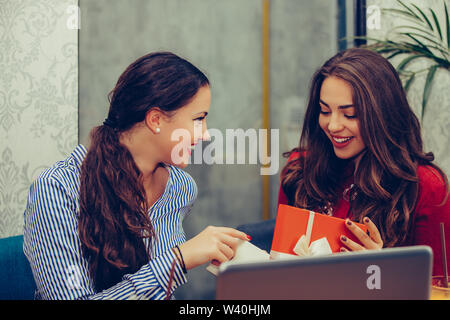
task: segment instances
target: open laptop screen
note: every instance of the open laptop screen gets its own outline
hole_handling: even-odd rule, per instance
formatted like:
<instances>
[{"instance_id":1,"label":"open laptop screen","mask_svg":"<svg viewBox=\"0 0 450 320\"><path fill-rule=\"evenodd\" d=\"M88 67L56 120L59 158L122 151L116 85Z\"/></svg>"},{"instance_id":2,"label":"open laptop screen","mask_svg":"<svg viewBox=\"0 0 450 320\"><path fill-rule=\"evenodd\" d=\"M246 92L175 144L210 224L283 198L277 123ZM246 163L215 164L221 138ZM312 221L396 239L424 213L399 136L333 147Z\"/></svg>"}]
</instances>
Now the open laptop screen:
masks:
<instances>
[{"instance_id":1,"label":"open laptop screen","mask_svg":"<svg viewBox=\"0 0 450 320\"><path fill-rule=\"evenodd\" d=\"M229 300L238 299L276 300L281 299L289 300L296 299L348 299L352 300L369 299L429 299L431 283L432 261L432 249L426 246L403 247L335 254L328 256L301 258L283 261L268 261L264 262L229 265L221 269L217 279L216 298Z\"/></svg>"}]
</instances>

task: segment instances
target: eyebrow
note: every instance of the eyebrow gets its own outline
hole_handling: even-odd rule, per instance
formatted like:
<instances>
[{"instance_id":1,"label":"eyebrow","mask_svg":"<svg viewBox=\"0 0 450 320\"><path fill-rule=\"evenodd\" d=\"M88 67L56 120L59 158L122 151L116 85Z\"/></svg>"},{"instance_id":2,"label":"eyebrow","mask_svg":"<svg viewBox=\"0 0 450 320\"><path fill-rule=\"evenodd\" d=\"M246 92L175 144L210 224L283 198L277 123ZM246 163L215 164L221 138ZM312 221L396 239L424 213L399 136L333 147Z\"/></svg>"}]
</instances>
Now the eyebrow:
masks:
<instances>
[{"instance_id":1,"label":"eyebrow","mask_svg":"<svg viewBox=\"0 0 450 320\"><path fill-rule=\"evenodd\" d=\"M350 105L342 105L337 108L341 109L345 109L350 108L355 106L352 104L348 104ZM329 105L320 99L319 98L319 102L329 108Z\"/></svg>"}]
</instances>

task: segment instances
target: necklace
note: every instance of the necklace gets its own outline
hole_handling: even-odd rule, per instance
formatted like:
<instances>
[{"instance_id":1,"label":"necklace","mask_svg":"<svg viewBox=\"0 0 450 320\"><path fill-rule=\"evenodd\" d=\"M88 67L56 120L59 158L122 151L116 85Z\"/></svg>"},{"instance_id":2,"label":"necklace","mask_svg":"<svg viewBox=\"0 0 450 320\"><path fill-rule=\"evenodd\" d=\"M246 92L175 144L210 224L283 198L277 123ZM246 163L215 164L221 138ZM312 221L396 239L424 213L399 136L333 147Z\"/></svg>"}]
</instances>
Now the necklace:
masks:
<instances>
[{"instance_id":1,"label":"necklace","mask_svg":"<svg viewBox=\"0 0 450 320\"><path fill-rule=\"evenodd\" d=\"M355 184L351 184L350 186L346 188L343 192L343 199L348 202L352 201L356 198L357 194L357 192L355 189ZM333 215L333 206L331 202L327 200L326 204L321 207L321 209L322 213L326 215L331 216Z\"/></svg>"},{"instance_id":2,"label":"necklace","mask_svg":"<svg viewBox=\"0 0 450 320\"><path fill-rule=\"evenodd\" d=\"M348 202L352 201L356 198L357 192L353 190L353 192L351 192L352 190L355 186L356 185L352 184L344 190L343 195L343 199L347 201Z\"/></svg>"},{"instance_id":3,"label":"necklace","mask_svg":"<svg viewBox=\"0 0 450 320\"><path fill-rule=\"evenodd\" d=\"M327 202L327 204L322 207L322 213L326 215L331 216L333 215L333 208L331 202Z\"/></svg>"}]
</instances>

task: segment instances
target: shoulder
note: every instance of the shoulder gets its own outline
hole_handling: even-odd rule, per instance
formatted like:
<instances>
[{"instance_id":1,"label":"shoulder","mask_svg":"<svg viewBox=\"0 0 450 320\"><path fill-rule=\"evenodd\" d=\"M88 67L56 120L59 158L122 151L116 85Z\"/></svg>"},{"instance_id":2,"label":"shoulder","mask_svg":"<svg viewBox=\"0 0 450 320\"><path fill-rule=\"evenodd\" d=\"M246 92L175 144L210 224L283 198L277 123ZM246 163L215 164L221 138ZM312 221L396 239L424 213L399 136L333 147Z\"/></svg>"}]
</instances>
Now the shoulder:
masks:
<instances>
[{"instance_id":1,"label":"shoulder","mask_svg":"<svg viewBox=\"0 0 450 320\"><path fill-rule=\"evenodd\" d=\"M288 162L290 162L294 160L299 160L297 159L305 158L306 156L306 151L298 151L292 150L288 158Z\"/></svg>"},{"instance_id":2,"label":"shoulder","mask_svg":"<svg viewBox=\"0 0 450 320\"><path fill-rule=\"evenodd\" d=\"M445 191L446 185L444 178L436 169L431 166L427 166L419 165L417 170L417 174L419 179L419 187L422 192L434 192L441 191L439 192Z\"/></svg>"},{"instance_id":3,"label":"shoulder","mask_svg":"<svg viewBox=\"0 0 450 320\"><path fill-rule=\"evenodd\" d=\"M284 153L283 156L288 158L285 164L285 166L283 171L287 169L287 167L288 167L294 164L295 165L301 160L306 158L307 152L303 150L298 150L298 148L295 148L289 152Z\"/></svg>"},{"instance_id":4,"label":"shoulder","mask_svg":"<svg viewBox=\"0 0 450 320\"><path fill-rule=\"evenodd\" d=\"M57 162L40 173L35 180L34 180L30 191L34 189L47 189L50 187L58 186L60 188L67 189L71 191L77 191L79 186L79 181L81 170L81 166L87 151L83 145L78 145L66 159Z\"/></svg>"},{"instance_id":5,"label":"shoulder","mask_svg":"<svg viewBox=\"0 0 450 320\"><path fill-rule=\"evenodd\" d=\"M444 179L440 173L436 169L431 166L427 165L419 165L417 169L417 172L419 179L421 183L433 184L438 185L444 185L445 183Z\"/></svg>"},{"instance_id":6,"label":"shoulder","mask_svg":"<svg viewBox=\"0 0 450 320\"><path fill-rule=\"evenodd\" d=\"M53 226L64 224L75 219L78 206L79 192L80 170L82 162L86 153L86 149L82 146L78 146L66 159L57 162L39 174L30 186L28 196L26 208L24 213L25 219L25 229L30 228L30 226L34 226L51 224Z\"/></svg>"},{"instance_id":7,"label":"shoulder","mask_svg":"<svg viewBox=\"0 0 450 320\"><path fill-rule=\"evenodd\" d=\"M306 151L300 151L296 148L288 152L284 153L284 156L288 158L281 172L281 177L282 177L287 174L286 173L290 171L294 168L298 168L299 160L304 159L306 156Z\"/></svg>"},{"instance_id":8,"label":"shoulder","mask_svg":"<svg viewBox=\"0 0 450 320\"><path fill-rule=\"evenodd\" d=\"M440 205L445 198L447 189L446 183L444 177L436 169L431 166L419 165L417 170L417 174L419 179L419 191L418 208L427 205Z\"/></svg>"}]
</instances>

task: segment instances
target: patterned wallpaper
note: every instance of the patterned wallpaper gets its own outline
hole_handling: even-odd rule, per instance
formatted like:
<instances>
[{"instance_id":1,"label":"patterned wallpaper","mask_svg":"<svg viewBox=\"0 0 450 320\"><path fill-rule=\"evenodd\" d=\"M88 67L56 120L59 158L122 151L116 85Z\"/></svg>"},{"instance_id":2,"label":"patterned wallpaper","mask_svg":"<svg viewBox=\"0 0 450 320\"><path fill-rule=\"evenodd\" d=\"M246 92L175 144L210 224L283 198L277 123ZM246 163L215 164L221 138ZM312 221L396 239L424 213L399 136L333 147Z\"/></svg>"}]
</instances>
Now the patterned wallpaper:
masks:
<instances>
[{"instance_id":1,"label":"patterned wallpaper","mask_svg":"<svg viewBox=\"0 0 450 320\"><path fill-rule=\"evenodd\" d=\"M78 142L78 31L73 22L77 0L0 0L0 179L0 238L23 233L23 215L28 189L32 181L43 169L57 161L66 157Z\"/></svg>"}]
</instances>

